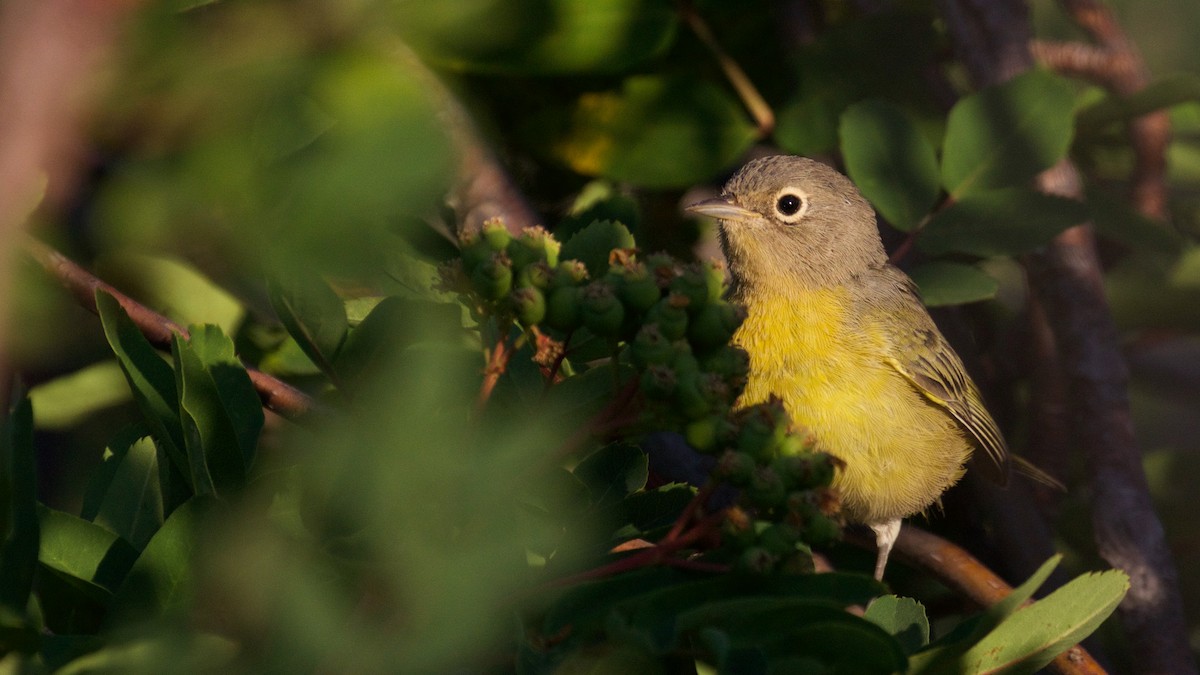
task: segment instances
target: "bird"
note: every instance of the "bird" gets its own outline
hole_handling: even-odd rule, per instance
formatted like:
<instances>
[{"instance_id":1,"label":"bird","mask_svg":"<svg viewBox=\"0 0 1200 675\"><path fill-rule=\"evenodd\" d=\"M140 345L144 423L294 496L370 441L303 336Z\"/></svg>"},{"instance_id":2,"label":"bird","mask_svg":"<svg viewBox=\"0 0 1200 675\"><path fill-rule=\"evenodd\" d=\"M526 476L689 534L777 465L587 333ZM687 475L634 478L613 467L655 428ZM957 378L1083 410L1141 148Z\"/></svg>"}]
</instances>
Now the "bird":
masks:
<instances>
[{"instance_id":1,"label":"bird","mask_svg":"<svg viewBox=\"0 0 1200 675\"><path fill-rule=\"evenodd\" d=\"M867 525L875 535L877 554L874 577L881 580L904 518L927 511L964 474L966 462L977 449L987 455L990 476L1003 485L1009 475L1010 455L1004 438L962 362L929 315L912 280L889 260L878 231L874 210L849 178L823 163L799 156L777 155L752 160L730 178L720 195L686 207L687 211L716 218L730 279L728 298L745 310L745 319L731 341L749 353L749 376L736 405L743 408L779 396L792 422L813 440L816 448L844 461L833 482L847 520Z\"/></svg>"}]
</instances>

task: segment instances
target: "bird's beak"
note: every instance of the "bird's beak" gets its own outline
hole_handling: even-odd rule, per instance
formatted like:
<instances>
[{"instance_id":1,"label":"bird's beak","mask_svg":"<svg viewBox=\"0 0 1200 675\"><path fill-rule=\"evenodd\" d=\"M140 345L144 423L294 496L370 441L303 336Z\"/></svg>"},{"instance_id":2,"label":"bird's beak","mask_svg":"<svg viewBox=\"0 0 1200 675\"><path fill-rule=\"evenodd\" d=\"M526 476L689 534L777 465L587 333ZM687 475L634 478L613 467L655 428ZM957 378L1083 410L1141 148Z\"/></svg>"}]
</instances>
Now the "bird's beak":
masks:
<instances>
[{"instance_id":1,"label":"bird's beak","mask_svg":"<svg viewBox=\"0 0 1200 675\"><path fill-rule=\"evenodd\" d=\"M721 196L701 201L685 207L686 211L708 216L722 220L733 221L744 221L759 217L755 212L744 208L736 204L729 198Z\"/></svg>"}]
</instances>

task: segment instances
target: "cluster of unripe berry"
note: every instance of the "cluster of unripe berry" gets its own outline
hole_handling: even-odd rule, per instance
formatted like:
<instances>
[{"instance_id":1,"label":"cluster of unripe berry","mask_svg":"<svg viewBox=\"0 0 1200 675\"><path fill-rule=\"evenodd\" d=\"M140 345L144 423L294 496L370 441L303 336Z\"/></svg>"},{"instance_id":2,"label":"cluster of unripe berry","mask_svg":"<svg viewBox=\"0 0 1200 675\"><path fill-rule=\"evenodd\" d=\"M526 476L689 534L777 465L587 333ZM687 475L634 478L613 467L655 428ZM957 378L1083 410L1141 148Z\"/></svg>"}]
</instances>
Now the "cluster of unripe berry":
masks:
<instances>
[{"instance_id":1,"label":"cluster of unripe berry","mask_svg":"<svg viewBox=\"0 0 1200 675\"><path fill-rule=\"evenodd\" d=\"M667 254L640 255L633 247L611 249L605 269L591 269L578 259L559 260L563 245L542 228L529 228L514 237L500 221L489 221L478 231L460 236L461 260L442 270L444 285L461 293L480 317L492 316L504 325L514 320L527 329L535 328L568 348L573 337L584 330L611 343L615 357L635 367L644 411L658 426L680 430L690 445L701 452L719 456L713 477L741 489L741 507L733 509L724 529L726 543L740 553L743 566L760 572L785 564L806 543L818 543L837 537L836 499L828 489L835 470L835 458L815 452L790 430L788 417L777 400L733 411L733 405L745 386L749 365L746 352L728 343L744 318L742 309L724 300L725 274L718 263L682 263Z\"/></svg>"}]
</instances>

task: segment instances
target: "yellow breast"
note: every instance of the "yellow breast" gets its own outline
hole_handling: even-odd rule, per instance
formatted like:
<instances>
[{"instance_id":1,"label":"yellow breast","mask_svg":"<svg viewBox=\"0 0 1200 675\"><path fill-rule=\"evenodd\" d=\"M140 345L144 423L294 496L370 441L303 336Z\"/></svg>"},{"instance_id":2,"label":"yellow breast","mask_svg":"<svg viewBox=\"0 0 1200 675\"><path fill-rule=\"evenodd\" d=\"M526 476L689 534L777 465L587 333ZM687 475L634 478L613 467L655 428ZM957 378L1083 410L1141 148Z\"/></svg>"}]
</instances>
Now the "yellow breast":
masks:
<instances>
[{"instance_id":1,"label":"yellow breast","mask_svg":"<svg viewBox=\"0 0 1200 675\"><path fill-rule=\"evenodd\" d=\"M749 353L752 366L748 384L738 404L748 405L764 401L773 393L781 397L796 427L811 434L819 448L847 461L833 484L841 492L844 511L850 519L867 523L883 522L922 511L961 476L972 446L956 423L946 412L927 401L903 376L888 364L887 316L871 316L869 310L858 306L845 288L803 292L795 296L756 297L748 303L748 317L733 339Z\"/></svg>"}]
</instances>

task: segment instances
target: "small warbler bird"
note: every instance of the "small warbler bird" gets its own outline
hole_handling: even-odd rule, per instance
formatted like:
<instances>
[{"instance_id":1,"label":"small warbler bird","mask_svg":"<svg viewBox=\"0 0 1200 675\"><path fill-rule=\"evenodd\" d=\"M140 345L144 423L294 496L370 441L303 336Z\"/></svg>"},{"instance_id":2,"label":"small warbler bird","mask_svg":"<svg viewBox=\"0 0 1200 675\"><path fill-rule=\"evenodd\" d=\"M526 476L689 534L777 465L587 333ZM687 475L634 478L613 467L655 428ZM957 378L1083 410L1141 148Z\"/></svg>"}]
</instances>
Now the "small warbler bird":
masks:
<instances>
[{"instance_id":1,"label":"small warbler bird","mask_svg":"<svg viewBox=\"0 0 1200 675\"><path fill-rule=\"evenodd\" d=\"M746 406L779 396L792 420L815 440L816 447L845 461L834 482L848 520L866 524L875 532L878 551L874 577L881 579L903 518L924 511L961 477L972 450L982 449L992 461L1000 483L1007 479L1010 458L1004 440L958 356L939 331L917 295L914 283L888 260L877 229L874 211L848 178L817 161L795 156L772 156L750 162L728 181L721 196L686 207L690 211L716 218L731 277L731 299L744 307L748 315L732 340L749 353L751 373L738 405Z\"/></svg>"}]
</instances>

